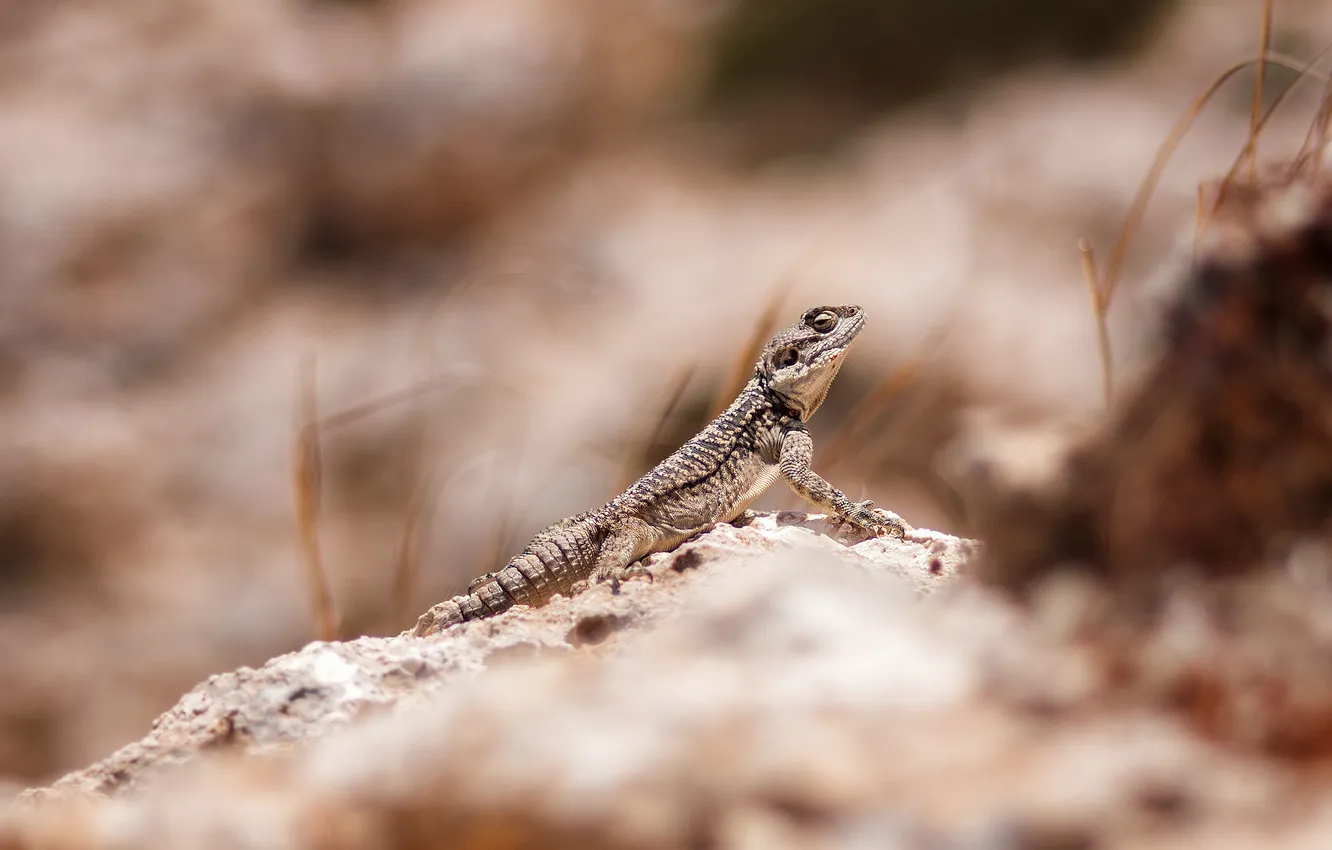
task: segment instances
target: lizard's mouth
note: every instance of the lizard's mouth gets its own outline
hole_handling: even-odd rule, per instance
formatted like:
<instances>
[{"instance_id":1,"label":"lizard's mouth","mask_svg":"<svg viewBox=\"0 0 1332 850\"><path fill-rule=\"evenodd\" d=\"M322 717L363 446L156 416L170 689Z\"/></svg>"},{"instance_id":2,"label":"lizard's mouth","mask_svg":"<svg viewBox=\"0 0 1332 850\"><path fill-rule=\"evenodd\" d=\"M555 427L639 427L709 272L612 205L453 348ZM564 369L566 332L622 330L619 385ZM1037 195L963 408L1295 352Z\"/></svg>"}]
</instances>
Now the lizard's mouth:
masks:
<instances>
[{"instance_id":1,"label":"lizard's mouth","mask_svg":"<svg viewBox=\"0 0 1332 850\"><path fill-rule=\"evenodd\" d=\"M810 364L816 368L825 368L840 364L847 352L843 349L835 352L827 352L817 358Z\"/></svg>"}]
</instances>

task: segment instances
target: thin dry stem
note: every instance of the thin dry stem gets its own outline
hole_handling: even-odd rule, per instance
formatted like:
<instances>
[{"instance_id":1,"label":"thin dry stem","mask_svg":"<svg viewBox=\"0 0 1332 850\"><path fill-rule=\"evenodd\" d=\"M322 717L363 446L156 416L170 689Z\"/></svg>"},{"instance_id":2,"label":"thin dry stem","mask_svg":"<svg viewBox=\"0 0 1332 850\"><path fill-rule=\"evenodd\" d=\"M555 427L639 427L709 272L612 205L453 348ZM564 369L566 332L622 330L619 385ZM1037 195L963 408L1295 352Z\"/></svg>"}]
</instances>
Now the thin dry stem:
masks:
<instances>
[{"instance_id":1,"label":"thin dry stem","mask_svg":"<svg viewBox=\"0 0 1332 850\"><path fill-rule=\"evenodd\" d=\"M1314 152L1314 180L1320 180L1324 161L1327 156L1327 151L1330 143L1329 138L1329 127L1332 123L1332 86L1329 86L1329 93L1324 101L1319 118L1318 136L1319 140L1317 148Z\"/></svg>"},{"instance_id":2,"label":"thin dry stem","mask_svg":"<svg viewBox=\"0 0 1332 850\"><path fill-rule=\"evenodd\" d=\"M956 488L936 469L929 456L914 450L906 454L901 451L906 444L894 439L905 430L907 424L939 408L946 388L941 382L921 382L913 379L901 387L916 386L919 390L906 398L886 426L873 432L870 438L857 441L858 450L855 456L856 474L863 480L877 479L887 474L898 480L908 481L918 486L955 528L964 528L968 520L968 511ZM937 346L927 346L927 350L937 350ZM874 421L871 416L866 423Z\"/></svg>"},{"instance_id":3,"label":"thin dry stem","mask_svg":"<svg viewBox=\"0 0 1332 850\"><path fill-rule=\"evenodd\" d=\"M1198 182L1195 212L1195 233L1192 248L1192 261L1196 262L1198 257L1201 243L1209 221L1206 212L1206 196L1207 188L1205 182ZM1094 279L1094 267L1092 271ZM1097 292L1099 298L1099 286Z\"/></svg>"},{"instance_id":4,"label":"thin dry stem","mask_svg":"<svg viewBox=\"0 0 1332 850\"><path fill-rule=\"evenodd\" d=\"M1114 390L1113 361L1108 328L1108 303L1097 280L1092 247L1086 239L1079 239L1078 244L1084 275L1091 295L1097 330L1098 348L1101 363L1103 396L1104 403L1107 410L1112 406Z\"/></svg>"},{"instance_id":5,"label":"thin dry stem","mask_svg":"<svg viewBox=\"0 0 1332 850\"><path fill-rule=\"evenodd\" d=\"M866 430L883 412L892 400L908 387L914 384L925 359L923 354L905 362L890 372L881 380L854 406L840 426L830 435L826 449L821 454L819 464L831 470L842 460L850 447L858 442ZM921 346L923 352L935 352L941 350L943 342L953 329L953 324L949 323L934 330Z\"/></svg>"},{"instance_id":6,"label":"thin dry stem","mask_svg":"<svg viewBox=\"0 0 1332 850\"><path fill-rule=\"evenodd\" d=\"M402 388L325 416L318 423L320 429L326 431L346 426L395 405L405 403L435 392L454 386L454 384L436 376L432 376Z\"/></svg>"},{"instance_id":7,"label":"thin dry stem","mask_svg":"<svg viewBox=\"0 0 1332 850\"><path fill-rule=\"evenodd\" d=\"M297 524L306 576L315 622L316 639L331 641L336 639L338 618L333 602L319 542L318 527L321 505L322 467L317 402L315 360L311 355L303 364L298 380L299 418L294 439L292 480Z\"/></svg>"},{"instance_id":8,"label":"thin dry stem","mask_svg":"<svg viewBox=\"0 0 1332 850\"><path fill-rule=\"evenodd\" d=\"M419 561L425 546L428 527L421 522L422 517L430 515L438 498L431 477L423 474L417 482L407 504L402 533L394 559L394 596L396 613L402 618L409 617L414 609L415 590L419 573ZM303 430L309 434L314 446L314 459L318 462L318 436L330 430L346 426L396 405L408 402L453 385L432 374L427 379L307 423ZM426 436L423 428L418 434L418 457L424 462ZM318 558L318 541L312 536L308 545L313 547ZM309 415L316 415L311 405Z\"/></svg>"},{"instance_id":9,"label":"thin dry stem","mask_svg":"<svg viewBox=\"0 0 1332 850\"><path fill-rule=\"evenodd\" d=\"M432 527L431 522L440 494L436 484L438 458L436 453L437 445L432 441L431 420L423 410L419 415L414 433L414 465L418 470L405 510L399 544L394 559L393 601L399 623L410 623L417 608L416 599L421 571L422 554L428 549ZM417 397L411 390L419 388L423 396L427 391L442 387L438 373L439 353L436 346L440 335L426 332L420 335L416 343L427 363L426 375L423 381L386 399L380 399L376 409ZM434 306L431 326L438 324L436 317L468 287L464 284L448 291Z\"/></svg>"},{"instance_id":10,"label":"thin dry stem","mask_svg":"<svg viewBox=\"0 0 1332 850\"><path fill-rule=\"evenodd\" d=\"M663 398L663 404L659 405L657 415L650 420L652 424L651 429L639 440L629 445L622 462L617 485L616 493L622 492L642 474L641 468L650 448L660 442L672 417L684 395L696 372L696 364L689 364L676 373Z\"/></svg>"},{"instance_id":11,"label":"thin dry stem","mask_svg":"<svg viewBox=\"0 0 1332 850\"><path fill-rule=\"evenodd\" d=\"M486 466L488 470L487 483L487 504L492 507L491 514L498 520L493 529L489 547L483 551L476 566L469 572L469 576L478 576L498 570L506 564L512 552L512 543L519 513L517 507L517 488L501 486L495 473L495 463L498 453L490 455ZM514 449L514 469L525 468L524 458L527 446L523 444Z\"/></svg>"},{"instance_id":12,"label":"thin dry stem","mask_svg":"<svg viewBox=\"0 0 1332 850\"><path fill-rule=\"evenodd\" d=\"M433 515L438 496L431 476L423 474L408 504L394 567L394 599L396 616L400 622L409 622L417 608L415 600L420 571L421 556L426 547L429 525L424 519Z\"/></svg>"},{"instance_id":13,"label":"thin dry stem","mask_svg":"<svg viewBox=\"0 0 1332 850\"><path fill-rule=\"evenodd\" d=\"M938 529L958 533L972 526L972 517L966 501L956 486L931 465L916 463L901 459L884 457L885 452L874 452L866 466L877 476L887 475L898 481L904 481L916 485L928 498L946 519L951 527L942 527Z\"/></svg>"},{"instance_id":14,"label":"thin dry stem","mask_svg":"<svg viewBox=\"0 0 1332 850\"><path fill-rule=\"evenodd\" d=\"M394 580L393 595L395 610L399 622L409 622L416 609L416 590L420 573L421 556L426 547L430 527L427 519L433 515L438 495L427 458L430 454L428 421L422 416L417 420L408 449L412 454L411 463L418 471L405 510L398 547L395 553L393 569Z\"/></svg>"},{"instance_id":15,"label":"thin dry stem","mask_svg":"<svg viewBox=\"0 0 1332 850\"><path fill-rule=\"evenodd\" d=\"M510 542L513 536L515 511L511 500L506 500L498 513L498 521L495 526L490 545L483 556L481 568L473 571L474 576L484 575L501 568L507 561L512 549Z\"/></svg>"},{"instance_id":16,"label":"thin dry stem","mask_svg":"<svg viewBox=\"0 0 1332 850\"><path fill-rule=\"evenodd\" d=\"M790 275L770 291L763 311L752 326L751 333L741 348L737 349L737 353L727 377L719 386L708 415L708 422L721 414L737 396L751 376L756 361L765 343L775 332L779 324L781 313L790 290L792 281Z\"/></svg>"},{"instance_id":17,"label":"thin dry stem","mask_svg":"<svg viewBox=\"0 0 1332 850\"><path fill-rule=\"evenodd\" d=\"M1249 176L1251 181L1256 180L1256 149L1262 115L1262 100L1268 53L1270 46L1272 14L1273 10L1271 0L1262 0L1262 21L1260 29L1260 47L1256 71L1251 113L1250 131L1247 143Z\"/></svg>"},{"instance_id":18,"label":"thin dry stem","mask_svg":"<svg viewBox=\"0 0 1332 850\"><path fill-rule=\"evenodd\" d=\"M1328 142L1329 119L1332 118L1332 81L1324 80L1324 95L1294 161L1296 170L1302 168L1309 159L1313 159L1313 165L1311 179L1315 181L1320 180ZM1320 57L1332 50L1332 44L1319 53Z\"/></svg>"},{"instance_id":19,"label":"thin dry stem","mask_svg":"<svg viewBox=\"0 0 1332 850\"><path fill-rule=\"evenodd\" d=\"M1105 270L1099 279L1103 302L1107 310L1112 304L1129 246L1142 222L1147 206L1167 163L1199 114L1220 88L1232 77L1258 60L1250 59L1234 64L1221 73L1190 106L1172 129L1160 147L1150 169L1140 185ZM1269 51L1264 61L1299 71L1299 64L1275 52Z\"/></svg>"},{"instance_id":20,"label":"thin dry stem","mask_svg":"<svg viewBox=\"0 0 1332 850\"><path fill-rule=\"evenodd\" d=\"M1276 112L1293 93L1298 85L1307 77L1318 79L1328 86L1328 77L1314 68L1332 49L1332 44L1322 50L1312 59L1299 69L1297 77L1280 92L1252 130L1244 147L1236 157L1219 186L1216 199L1212 205L1207 224L1225 202L1229 188L1233 183L1242 165L1247 161L1251 162L1256 140ZM1306 155L1306 148L1311 136L1306 133L1306 139L1292 161L1296 170ZM1255 172L1251 169L1249 178L1251 182L1256 180Z\"/></svg>"}]
</instances>

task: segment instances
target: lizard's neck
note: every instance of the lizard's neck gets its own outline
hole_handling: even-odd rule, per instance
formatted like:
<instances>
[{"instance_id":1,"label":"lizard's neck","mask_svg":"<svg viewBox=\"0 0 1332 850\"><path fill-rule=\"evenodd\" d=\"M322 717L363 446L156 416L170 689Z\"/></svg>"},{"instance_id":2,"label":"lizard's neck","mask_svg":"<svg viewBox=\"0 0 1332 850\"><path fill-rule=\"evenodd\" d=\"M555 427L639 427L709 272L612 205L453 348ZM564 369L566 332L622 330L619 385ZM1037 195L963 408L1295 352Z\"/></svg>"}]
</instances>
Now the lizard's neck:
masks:
<instances>
[{"instance_id":1,"label":"lizard's neck","mask_svg":"<svg viewBox=\"0 0 1332 850\"><path fill-rule=\"evenodd\" d=\"M799 411L792 407L785 398L772 389L761 373L757 373L746 388L746 392L753 392L758 395L780 416L786 416L801 422L805 420Z\"/></svg>"}]
</instances>

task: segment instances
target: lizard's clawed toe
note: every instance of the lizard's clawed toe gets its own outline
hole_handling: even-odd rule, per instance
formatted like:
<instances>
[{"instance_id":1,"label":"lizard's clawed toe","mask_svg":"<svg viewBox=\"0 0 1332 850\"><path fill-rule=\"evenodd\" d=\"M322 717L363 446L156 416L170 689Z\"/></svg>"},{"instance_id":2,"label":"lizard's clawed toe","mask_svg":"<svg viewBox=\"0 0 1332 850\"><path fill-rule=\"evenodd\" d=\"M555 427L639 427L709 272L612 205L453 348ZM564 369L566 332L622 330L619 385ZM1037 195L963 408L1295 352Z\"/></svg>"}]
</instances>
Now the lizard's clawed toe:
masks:
<instances>
[{"instance_id":1,"label":"lizard's clawed toe","mask_svg":"<svg viewBox=\"0 0 1332 850\"><path fill-rule=\"evenodd\" d=\"M855 527L873 537L883 537L890 536L905 540L910 529L902 519L892 512L875 508L870 500L853 503L852 510L840 518L846 523Z\"/></svg>"},{"instance_id":2,"label":"lizard's clawed toe","mask_svg":"<svg viewBox=\"0 0 1332 850\"><path fill-rule=\"evenodd\" d=\"M651 583L655 582L654 576L646 567L639 563L635 563L627 566L615 568L604 575L596 577L596 581L610 583L613 593L619 593L621 584L634 579L645 579Z\"/></svg>"}]
</instances>

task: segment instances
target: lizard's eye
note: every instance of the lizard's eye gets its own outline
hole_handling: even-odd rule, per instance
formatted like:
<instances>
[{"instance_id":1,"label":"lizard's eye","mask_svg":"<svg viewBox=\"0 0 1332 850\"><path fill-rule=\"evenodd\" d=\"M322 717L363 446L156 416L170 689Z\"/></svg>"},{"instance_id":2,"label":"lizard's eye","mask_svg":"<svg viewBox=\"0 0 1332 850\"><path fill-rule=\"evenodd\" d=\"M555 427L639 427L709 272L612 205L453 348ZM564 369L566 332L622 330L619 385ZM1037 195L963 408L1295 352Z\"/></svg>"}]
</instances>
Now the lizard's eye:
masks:
<instances>
[{"instance_id":1,"label":"lizard's eye","mask_svg":"<svg viewBox=\"0 0 1332 850\"><path fill-rule=\"evenodd\" d=\"M807 323L811 328L820 333L826 333L832 330L836 325L838 320L836 314L830 311L823 311L808 319Z\"/></svg>"},{"instance_id":2,"label":"lizard's eye","mask_svg":"<svg viewBox=\"0 0 1332 850\"><path fill-rule=\"evenodd\" d=\"M778 368L788 367L793 365L799 360L799 352L794 348L787 348L777 353L774 358L774 362Z\"/></svg>"}]
</instances>

